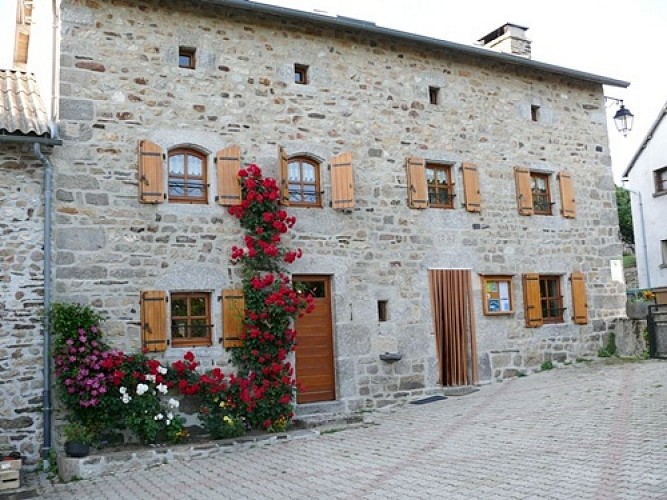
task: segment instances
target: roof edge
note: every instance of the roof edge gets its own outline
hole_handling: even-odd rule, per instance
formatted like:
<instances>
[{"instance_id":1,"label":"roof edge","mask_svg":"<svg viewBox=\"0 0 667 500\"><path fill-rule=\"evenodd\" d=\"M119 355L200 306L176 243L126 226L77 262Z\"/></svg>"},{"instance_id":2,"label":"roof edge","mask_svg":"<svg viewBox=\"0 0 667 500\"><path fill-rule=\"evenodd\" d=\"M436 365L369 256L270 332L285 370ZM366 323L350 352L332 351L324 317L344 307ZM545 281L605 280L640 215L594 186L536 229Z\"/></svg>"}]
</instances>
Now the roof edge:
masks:
<instances>
[{"instance_id":1,"label":"roof edge","mask_svg":"<svg viewBox=\"0 0 667 500\"><path fill-rule=\"evenodd\" d=\"M493 60L513 65L525 67L613 87L626 88L630 86L630 82L563 67L513 55L497 52L487 49L448 41L426 36L378 26L372 22L341 16L331 16L284 7L260 3L248 0L195 0L200 3L239 8L243 10L293 18L300 20L305 20L342 28L356 29L370 33L412 41L450 50L485 59Z\"/></svg>"},{"instance_id":2,"label":"roof edge","mask_svg":"<svg viewBox=\"0 0 667 500\"><path fill-rule=\"evenodd\" d=\"M662 107L661 111L659 112L657 117L635 153L629 163L622 175L622 179L627 177L637 161L643 152L646 148L653 137L653 135L667 113L667 101Z\"/></svg>"}]
</instances>

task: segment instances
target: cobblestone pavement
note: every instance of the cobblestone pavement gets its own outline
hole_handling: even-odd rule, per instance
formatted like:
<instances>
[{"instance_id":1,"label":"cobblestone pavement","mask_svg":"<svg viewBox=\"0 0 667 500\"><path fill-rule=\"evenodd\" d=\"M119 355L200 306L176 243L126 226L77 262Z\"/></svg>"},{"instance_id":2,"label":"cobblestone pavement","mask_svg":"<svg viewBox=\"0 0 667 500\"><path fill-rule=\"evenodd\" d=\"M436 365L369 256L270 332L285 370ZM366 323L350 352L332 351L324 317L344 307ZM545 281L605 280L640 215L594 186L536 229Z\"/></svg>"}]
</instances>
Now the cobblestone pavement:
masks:
<instances>
[{"instance_id":1,"label":"cobblestone pavement","mask_svg":"<svg viewBox=\"0 0 667 500\"><path fill-rule=\"evenodd\" d=\"M291 440L200 460L168 464L115 477L43 486L40 492L44 498L81 499L252 499L256 498L325 499L443 498L448 499L667 499L667 361L650 360L641 362L582 363L482 387L475 393L422 405L409 405L370 415L373 424L335 429L309 440Z\"/></svg>"}]
</instances>

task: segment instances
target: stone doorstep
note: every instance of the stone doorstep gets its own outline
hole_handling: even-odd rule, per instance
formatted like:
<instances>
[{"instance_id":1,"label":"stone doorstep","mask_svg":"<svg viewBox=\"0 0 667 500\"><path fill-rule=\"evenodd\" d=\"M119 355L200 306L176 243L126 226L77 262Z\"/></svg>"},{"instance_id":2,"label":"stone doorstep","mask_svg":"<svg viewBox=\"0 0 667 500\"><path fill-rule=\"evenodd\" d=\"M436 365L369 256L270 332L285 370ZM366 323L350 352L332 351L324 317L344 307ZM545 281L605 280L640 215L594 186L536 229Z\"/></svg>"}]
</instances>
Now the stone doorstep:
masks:
<instances>
[{"instance_id":1,"label":"stone doorstep","mask_svg":"<svg viewBox=\"0 0 667 500\"><path fill-rule=\"evenodd\" d=\"M116 451L106 453L102 450L82 458L67 457L64 452L58 454L57 462L60 478L66 482L76 479L89 479L142 469L147 469L176 461L185 461L208 458L220 453L229 453L261 445L268 445L290 440L314 438L320 435L319 431L306 429L295 429L284 433L249 436L232 439L206 442L194 444L168 445L142 448L129 451Z\"/></svg>"}]
</instances>

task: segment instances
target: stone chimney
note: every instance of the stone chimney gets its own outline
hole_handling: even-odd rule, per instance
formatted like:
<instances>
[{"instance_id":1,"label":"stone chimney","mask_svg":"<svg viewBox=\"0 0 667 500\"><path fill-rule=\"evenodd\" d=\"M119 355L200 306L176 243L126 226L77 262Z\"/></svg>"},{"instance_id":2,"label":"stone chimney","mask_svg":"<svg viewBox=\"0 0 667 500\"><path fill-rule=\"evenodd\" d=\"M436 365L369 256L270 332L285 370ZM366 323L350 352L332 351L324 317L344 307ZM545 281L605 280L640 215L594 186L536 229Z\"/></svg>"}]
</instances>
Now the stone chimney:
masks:
<instances>
[{"instance_id":1,"label":"stone chimney","mask_svg":"<svg viewBox=\"0 0 667 500\"><path fill-rule=\"evenodd\" d=\"M529 28L515 24L507 23L499 28L491 32L477 41L477 45L502 53L506 53L530 59L531 57L531 41L526 38L526 32Z\"/></svg>"}]
</instances>

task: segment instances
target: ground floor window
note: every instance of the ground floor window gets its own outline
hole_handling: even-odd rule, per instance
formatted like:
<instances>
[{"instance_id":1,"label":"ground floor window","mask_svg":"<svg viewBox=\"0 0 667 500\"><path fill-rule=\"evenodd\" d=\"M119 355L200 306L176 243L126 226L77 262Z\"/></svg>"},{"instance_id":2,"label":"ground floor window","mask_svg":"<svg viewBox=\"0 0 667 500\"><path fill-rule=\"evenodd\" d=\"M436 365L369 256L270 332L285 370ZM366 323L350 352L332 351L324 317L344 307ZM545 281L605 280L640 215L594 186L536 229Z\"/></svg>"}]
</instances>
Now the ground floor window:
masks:
<instances>
[{"instance_id":1,"label":"ground floor window","mask_svg":"<svg viewBox=\"0 0 667 500\"><path fill-rule=\"evenodd\" d=\"M171 302L170 306L171 316L171 335L173 347L198 346L210 346L212 337L211 333L210 294L198 292L180 292L171 294Z\"/></svg>"},{"instance_id":2,"label":"ground floor window","mask_svg":"<svg viewBox=\"0 0 667 500\"><path fill-rule=\"evenodd\" d=\"M542 314L544 323L563 323L563 300L561 292L560 276L540 275L539 279L540 287L540 295Z\"/></svg>"}]
</instances>

